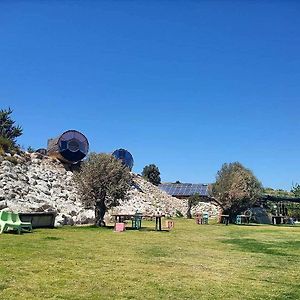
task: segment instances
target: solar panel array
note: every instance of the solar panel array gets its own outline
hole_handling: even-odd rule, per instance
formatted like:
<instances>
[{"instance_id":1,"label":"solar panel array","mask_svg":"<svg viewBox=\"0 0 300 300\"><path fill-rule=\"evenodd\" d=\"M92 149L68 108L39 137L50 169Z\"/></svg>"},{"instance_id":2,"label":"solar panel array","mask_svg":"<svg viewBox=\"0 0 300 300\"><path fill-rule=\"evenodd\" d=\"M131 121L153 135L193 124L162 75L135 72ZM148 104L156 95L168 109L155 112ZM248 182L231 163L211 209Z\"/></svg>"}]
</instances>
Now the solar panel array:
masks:
<instances>
[{"instance_id":1,"label":"solar panel array","mask_svg":"<svg viewBox=\"0 0 300 300\"><path fill-rule=\"evenodd\" d=\"M163 184L160 184L159 187L162 190L173 196L189 196L193 195L198 194L201 196L208 196L208 185L206 184L202 184L178 183L167 183Z\"/></svg>"}]
</instances>

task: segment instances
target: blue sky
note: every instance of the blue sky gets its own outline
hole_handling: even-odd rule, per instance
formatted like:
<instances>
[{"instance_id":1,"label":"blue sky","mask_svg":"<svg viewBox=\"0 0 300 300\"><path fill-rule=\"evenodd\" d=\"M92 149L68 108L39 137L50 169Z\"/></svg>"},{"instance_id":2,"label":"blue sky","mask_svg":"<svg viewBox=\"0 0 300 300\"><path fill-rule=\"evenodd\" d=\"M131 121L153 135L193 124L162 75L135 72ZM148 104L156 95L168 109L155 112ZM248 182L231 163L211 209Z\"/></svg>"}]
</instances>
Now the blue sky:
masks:
<instances>
[{"instance_id":1,"label":"blue sky","mask_svg":"<svg viewBox=\"0 0 300 300\"><path fill-rule=\"evenodd\" d=\"M14 108L14 118L24 129L24 134L18 142L25 147L45 147L48 138L57 136L65 130L74 129L81 131L88 137L92 152L111 152L118 148L126 148L133 154L135 161L134 171L139 173L146 164L155 163L160 169L163 181L177 181L199 183L213 182L216 173L224 162L239 161L254 172L264 185L275 188L290 189L292 182L300 182L300 141L299 137L300 87L300 1L179 1L0 1L0 108Z\"/></svg>"}]
</instances>

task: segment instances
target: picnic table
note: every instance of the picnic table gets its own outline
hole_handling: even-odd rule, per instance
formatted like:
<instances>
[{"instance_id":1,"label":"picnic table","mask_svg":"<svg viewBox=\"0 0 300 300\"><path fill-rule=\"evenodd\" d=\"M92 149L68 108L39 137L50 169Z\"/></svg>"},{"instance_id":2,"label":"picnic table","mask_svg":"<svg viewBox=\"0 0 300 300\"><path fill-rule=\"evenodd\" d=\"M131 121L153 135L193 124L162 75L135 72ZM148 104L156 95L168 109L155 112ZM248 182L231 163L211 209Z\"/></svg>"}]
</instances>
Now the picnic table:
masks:
<instances>
[{"instance_id":1,"label":"picnic table","mask_svg":"<svg viewBox=\"0 0 300 300\"><path fill-rule=\"evenodd\" d=\"M126 220L131 220L134 216L134 214L112 214L112 217L116 218L115 219L115 223L121 223L125 221Z\"/></svg>"},{"instance_id":2,"label":"picnic table","mask_svg":"<svg viewBox=\"0 0 300 300\"><path fill-rule=\"evenodd\" d=\"M276 225L277 224L283 224L284 222L284 216L276 215L277 216L272 216L272 224Z\"/></svg>"},{"instance_id":3,"label":"picnic table","mask_svg":"<svg viewBox=\"0 0 300 300\"><path fill-rule=\"evenodd\" d=\"M126 220L130 220L134 221L134 220L138 215L138 217L140 220L140 226L134 226L135 222L133 222L132 227L136 229L140 229L141 225L141 221L143 217L146 218L155 218L155 230L158 231L162 231L162 217L166 216L165 215L159 214L155 215L151 215L135 214L124 214L121 213L117 214L112 214L112 218L113 216L115 219L115 223L121 223L125 221Z\"/></svg>"},{"instance_id":4,"label":"picnic table","mask_svg":"<svg viewBox=\"0 0 300 300\"><path fill-rule=\"evenodd\" d=\"M221 216L220 214L220 223L222 223L228 225L229 223L229 215L222 214Z\"/></svg>"},{"instance_id":5,"label":"picnic table","mask_svg":"<svg viewBox=\"0 0 300 300\"><path fill-rule=\"evenodd\" d=\"M250 217L247 215L237 215L236 218L236 224L240 225L245 224L249 224L250 220Z\"/></svg>"}]
</instances>

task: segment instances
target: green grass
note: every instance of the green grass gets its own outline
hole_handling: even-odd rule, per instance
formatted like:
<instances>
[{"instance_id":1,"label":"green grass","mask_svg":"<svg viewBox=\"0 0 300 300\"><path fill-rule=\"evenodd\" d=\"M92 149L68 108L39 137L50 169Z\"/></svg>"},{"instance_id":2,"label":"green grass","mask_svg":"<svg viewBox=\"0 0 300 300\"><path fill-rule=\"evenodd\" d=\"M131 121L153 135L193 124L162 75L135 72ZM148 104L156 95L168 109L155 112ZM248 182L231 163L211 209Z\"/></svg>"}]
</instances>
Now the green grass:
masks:
<instances>
[{"instance_id":1,"label":"green grass","mask_svg":"<svg viewBox=\"0 0 300 300\"><path fill-rule=\"evenodd\" d=\"M13 234L4 234L0 236L0 299L226 299L300 299L300 227L268 226L196 225L193 220L175 219L175 230L168 232L154 232L154 222L143 222L144 229L140 231L127 230L123 233L115 233L111 228L73 227L66 227L58 229L37 229L31 234L24 234L20 236Z\"/></svg>"}]
</instances>

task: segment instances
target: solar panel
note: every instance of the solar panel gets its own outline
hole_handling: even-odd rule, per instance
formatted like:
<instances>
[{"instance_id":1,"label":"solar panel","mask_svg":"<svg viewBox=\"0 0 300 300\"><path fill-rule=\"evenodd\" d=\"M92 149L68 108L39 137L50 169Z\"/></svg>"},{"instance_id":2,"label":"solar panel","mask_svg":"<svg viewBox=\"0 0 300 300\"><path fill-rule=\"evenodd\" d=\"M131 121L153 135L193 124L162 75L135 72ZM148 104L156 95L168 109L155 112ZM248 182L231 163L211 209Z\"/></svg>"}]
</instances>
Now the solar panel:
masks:
<instances>
[{"instance_id":1,"label":"solar panel","mask_svg":"<svg viewBox=\"0 0 300 300\"><path fill-rule=\"evenodd\" d=\"M195 194L199 194L201 196L208 196L208 185L204 184L195 184L185 183L179 184L165 183L167 184L163 184L159 185L159 188L164 191L173 196L180 196L184 197L185 196L187 197Z\"/></svg>"}]
</instances>

